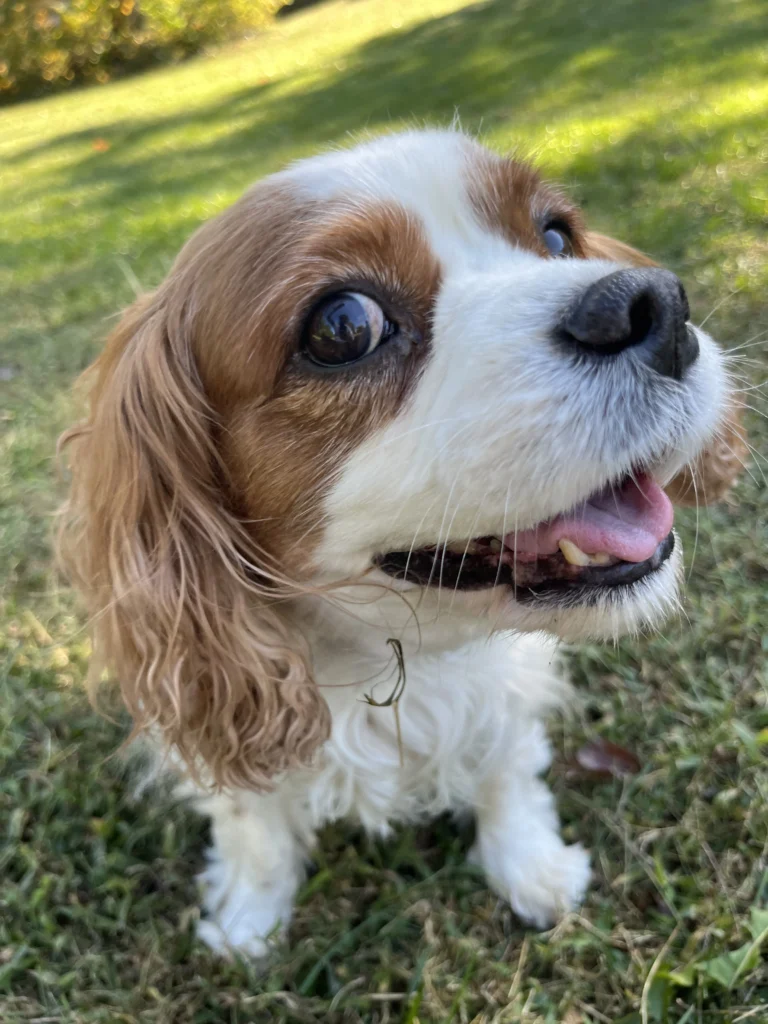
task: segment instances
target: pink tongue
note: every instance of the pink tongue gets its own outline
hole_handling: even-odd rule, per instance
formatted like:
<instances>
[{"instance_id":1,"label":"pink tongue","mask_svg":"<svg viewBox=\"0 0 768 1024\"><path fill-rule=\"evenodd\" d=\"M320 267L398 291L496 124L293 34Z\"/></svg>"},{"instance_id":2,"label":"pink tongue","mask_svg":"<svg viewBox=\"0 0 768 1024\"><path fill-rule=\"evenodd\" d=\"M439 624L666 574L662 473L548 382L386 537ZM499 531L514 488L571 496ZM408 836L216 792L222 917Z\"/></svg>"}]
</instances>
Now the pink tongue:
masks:
<instances>
[{"instance_id":1,"label":"pink tongue","mask_svg":"<svg viewBox=\"0 0 768 1024\"><path fill-rule=\"evenodd\" d=\"M629 480L618 489L606 488L566 514L560 515L529 530L507 535L504 540L505 546L514 551L518 559L526 561L557 552L560 539L567 539L588 555L603 552L625 561L640 562L650 557L672 528L674 514L670 499L651 477L641 474L636 481Z\"/></svg>"}]
</instances>

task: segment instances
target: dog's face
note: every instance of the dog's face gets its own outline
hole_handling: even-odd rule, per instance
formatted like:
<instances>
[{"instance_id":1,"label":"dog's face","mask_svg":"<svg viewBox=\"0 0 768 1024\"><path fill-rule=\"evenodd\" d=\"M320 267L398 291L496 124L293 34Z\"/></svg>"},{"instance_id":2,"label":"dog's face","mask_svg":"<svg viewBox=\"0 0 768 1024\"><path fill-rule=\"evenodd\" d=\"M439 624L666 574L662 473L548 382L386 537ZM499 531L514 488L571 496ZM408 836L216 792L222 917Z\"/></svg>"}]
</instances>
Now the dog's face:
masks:
<instances>
[{"instance_id":1,"label":"dog's face","mask_svg":"<svg viewBox=\"0 0 768 1024\"><path fill-rule=\"evenodd\" d=\"M227 713L239 736L260 734L269 679L284 679L275 714L305 715L302 663L274 607L253 620L253 581L286 580L312 584L364 579L410 594L428 618L444 607L501 628L545 628L567 637L620 632L654 620L674 600L681 554L672 536L672 507L660 487L697 453L724 415L725 387L721 358L712 339L690 325L686 296L676 278L625 246L589 232L575 206L525 164L495 156L456 132L411 132L304 161L259 185L189 242L162 288L130 311L102 357L75 490L81 580L101 608L107 658L128 663L143 684L125 697L136 714L154 718L181 750L194 718L194 746L219 765L236 760L200 740L211 727L211 675L222 693L240 692L240 706ZM156 691L163 664L179 692L186 672L195 680L184 692L194 712L166 708ZM289 742L284 719L274 739L269 771L285 768ZM318 715L307 749L328 724Z\"/></svg>"},{"instance_id":2,"label":"dog's face","mask_svg":"<svg viewBox=\"0 0 768 1024\"><path fill-rule=\"evenodd\" d=\"M496 157L457 133L406 134L303 162L260 190L297 232L288 244L277 230L261 251L270 279L253 275L249 331L241 330L226 386L220 382L221 342L215 337L199 338L202 359L221 394L227 454L246 516L272 519L282 562L330 581L364 575L407 591L426 588L418 604L431 618L439 602L474 616L491 613L496 625L552 628L565 635L620 632L657 616L674 598L680 554L672 539L672 508L661 488L707 439L723 410L723 377L715 344L691 327L683 289L671 274L657 269L626 269L643 257L588 232L577 209L524 164ZM274 368L267 395L258 403L265 362Z\"/></svg>"}]
</instances>

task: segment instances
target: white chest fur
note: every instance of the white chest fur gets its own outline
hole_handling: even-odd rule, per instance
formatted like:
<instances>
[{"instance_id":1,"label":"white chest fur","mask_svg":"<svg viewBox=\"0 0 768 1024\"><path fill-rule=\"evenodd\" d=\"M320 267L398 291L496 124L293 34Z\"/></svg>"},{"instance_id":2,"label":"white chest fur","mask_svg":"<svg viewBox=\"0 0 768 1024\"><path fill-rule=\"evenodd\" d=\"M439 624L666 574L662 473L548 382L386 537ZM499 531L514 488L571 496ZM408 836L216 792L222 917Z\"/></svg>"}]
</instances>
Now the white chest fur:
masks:
<instances>
[{"instance_id":1,"label":"white chest fur","mask_svg":"<svg viewBox=\"0 0 768 1024\"><path fill-rule=\"evenodd\" d=\"M537 758L545 767L546 751L537 717L564 697L564 684L558 674L555 647L537 637L498 637L437 655L409 655L406 660L406 681L397 711L391 706L376 707L365 701L364 693L384 702L393 690L397 674L385 672L374 678L361 664L344 666L350 681L339 677L339 660L335 659L333 683L320 668L318 679L332 711L333 730L315 771L304 773L283 784L292 796L300 794L314 828L336 818L354 816L369 830L384 834L392 822L476 805L478 787L484 778L503 765L506 757L534 731L537 745L544 748ZM367 683L357 681L368 675L373 678Z\"/></svg>"},{"instance_id":2,"label":"white chest fur","mask_svg":"<svg viewBox=\"0 0 768 1024\"><path fill-rule=\"evenodd\" d=\"M205 905L212 918L200 922L199 933L213 948L238 950L259 957L269 950L269 935L289 921L293 897L304 875L304 862L318 827L330 820L350 816L371 832L386 834L392 823L446 810L472 809L478 823L478 839L471 855L484 869L491 883L522 917L540 926L580 900L589 879L588 855L578 846L565 847L559 836L552 796L537 776L548 764L549 750L542 718L546 710L562 702L566 694L553 645L536 636L495 636L490 640L473 640L442 653L422 653L413 647L406 653L406 681L399 705L399 734L393 707L373 707L363 699L366 692L383 702L392 691L395 676L381 671L385 641L380 636L369 645L343 646L332 632L325 632L317 645L316 676L332 712L332 732L313 769L290 774L268 795L241 792L198 800L199 809L213 818L214 845L203 880L206 888Z\"/></svg>"}]
</instances>

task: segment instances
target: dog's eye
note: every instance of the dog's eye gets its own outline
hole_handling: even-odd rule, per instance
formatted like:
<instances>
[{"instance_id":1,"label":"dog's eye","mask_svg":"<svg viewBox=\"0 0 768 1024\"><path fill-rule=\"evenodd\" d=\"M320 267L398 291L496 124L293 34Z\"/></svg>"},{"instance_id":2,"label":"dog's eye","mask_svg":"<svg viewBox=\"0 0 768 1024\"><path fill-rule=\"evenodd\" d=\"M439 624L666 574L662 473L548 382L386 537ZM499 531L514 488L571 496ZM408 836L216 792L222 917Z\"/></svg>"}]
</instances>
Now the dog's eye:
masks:
<instances>
[{"instance_id":1,"label":"dog's eye","mask_svg":"<svg viewBox=\"0 0 768 1024\"><path fill-rule=\"evenodd\" d=\"M309 358L319 365L333 367L353 362L372 352L381 342L394 333L396 327L387 320L381 307L371 297L355 292L340 292L322 301L311 314L305 334L304 347Z\"/></svg>"},{"instance_id":2,"label":"dog's eye","mask_svg":"<svg viewBox=\"0 0 768 1024\"><path fill-rule=\"evenodd\" d=\"M551 222L545 226L543 233L543 239L551 257L570 257L573 253L573 249L572 242L569 231L565 225L559 222Z\"/></svg>"}]
</instances>

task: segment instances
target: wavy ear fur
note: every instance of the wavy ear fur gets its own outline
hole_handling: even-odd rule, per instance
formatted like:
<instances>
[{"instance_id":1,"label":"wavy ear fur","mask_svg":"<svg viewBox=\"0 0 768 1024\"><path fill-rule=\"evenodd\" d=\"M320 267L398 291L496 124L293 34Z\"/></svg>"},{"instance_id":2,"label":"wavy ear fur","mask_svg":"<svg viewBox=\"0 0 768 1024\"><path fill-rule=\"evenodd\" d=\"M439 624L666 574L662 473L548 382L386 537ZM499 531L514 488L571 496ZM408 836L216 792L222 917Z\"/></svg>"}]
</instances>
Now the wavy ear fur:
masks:
<instances>
[{"instance_id":1,"label":"wavy ear fur","mask_svg":"<svg viewBox=\"0 0 768 1024\"><path fill-rule=\"evenodd\" d=\"M140 300L130 308L92 369L91 416L61 439L70 450L73 479L70 498L63 515L59 546L67 569L84 592L93 618L95 679L106 665L115 672L136 733L144 729L165 741L196 779L217 785L265 789L275 774L308 761L329 732L329 711L310 675L309 655L298 628L292 625L265 557L226 505L226 473L211 435L215 418L199 383L182 307L175 312L159 293Z\"/></svg>"},{"instance_id":2,"label":"wavy ear fur","mask_svg":"<svg viewBox=\"0 0 768 1024\"><path fill-rule=\"evenodd\" d=\"M749 452L747 444L741 405L733 399L713 441L690 465L685 467L665 488L671 500L677 505L686 506L708 505L723 499L744 471Z\"/></svg>"},{"instance_id":3,"label":"wavy ear fur","mask_svg":"<svg viewBox=\"0 0 768 1024\"><path fill-rule=\"evenodd\" d=\"M595 259L604 259L639 267L644 266L653 267L659 265L645 254L624 243L610 237L589 230L586 234L585 246L588 257Z\"/></svg>"}]
</instances>

